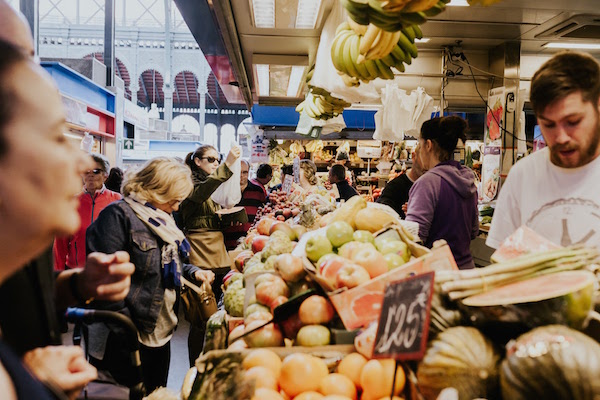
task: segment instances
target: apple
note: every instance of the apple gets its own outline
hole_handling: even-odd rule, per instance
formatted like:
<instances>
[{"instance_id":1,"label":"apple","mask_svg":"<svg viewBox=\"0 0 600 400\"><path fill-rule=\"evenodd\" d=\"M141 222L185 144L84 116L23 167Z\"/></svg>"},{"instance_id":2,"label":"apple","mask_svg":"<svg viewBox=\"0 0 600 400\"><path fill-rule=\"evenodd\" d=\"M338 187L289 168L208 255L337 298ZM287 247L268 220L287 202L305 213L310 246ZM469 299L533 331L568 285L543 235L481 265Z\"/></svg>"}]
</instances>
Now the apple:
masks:
<instances>
[{"instance_id":1,"label":"apple","mask_svg":"<svg viewBox=\"0 0 600 400\"><path fill-rule=\"evenodd\" d=\"M373 248L364 247L358 251L354 254L352 259L356 264L360 265L365 268L368 272L371 278L374 278L388 271L387 262L382 254L373 247Z\"/></svg>"},{"instance_id":2,"label":"apple","mask_svg":"<svg viewBox=\"0 0 600 400\"><path fill-rule=\"evenodd\" d=\"M263 305L270 306L275 299L279 296L289 297L289 289L287 285L283 279L277 276L273 275L276 278L270 281L261 282L255 286L255 292L257 301Z\"/></svg>"},{"instance_id":3,"label":"apple","mask_svg":"<svg viewBox=\"0 0 600 400\"><path fill-rule=\"evenodd\" d=\"M395 253L402 257L406 263L410 258L410 252L406 243L402 241L395 241L390 240L380 243L378 249L382 254Z\"/></svg>"},{"instance_id":4,"label":"apple","mask_svg":"<svg viewBox=\"0 0 600 400\"><path fill-rule=\"evenodd\" d=\"M363 267L357 264L350 263L343 266L338 272L336 278L336 287L339 288L346 287L350 289L360 285L370 280L371 278L368 271Z\"/></svg>"},{"instance_id":5,"label":"apple","mask_svg":"<svg viewBox=\"0 0 600 400\"><path fill-rule=\"evenodd\" d=\"M268 217L264 217L266 218L263 218L258 222L256 226L257 232L261 235L266 235L268 236L272 225L276 222L276 220Z\"/></svg>"},{"instance_id":6,"label":"apple","mask_svg":"<svg viewBox=\"0 0 600 400\"><path fill-rule=\"evenodd\" d=\"M391 270L404 264L405 264L405 262L403 258L399 255L395 253L389 253L384 255L385 260L386 259L388 267L388 270Z\"/></svg>"},{"instance_id":7,"label":"apple","mask_svg":"<svg viewBox=\"0 0 600 400\"><path fill-rule=\"evenodd\" d=\"M253 313L244 318L244 321L245 325L249 325L251 323L255 321L261 321L263 322L270 321L273 317L270 311L257 311Z\"/></svg>"},{"instance_id":8,"label":"apple","mask_svg":"<svg viewBox=\"0 0 600 400\"><path fill-rule=\"evenodd\" d=\"M280 305L288 301L288 297L284 296L277 296L270 304L270 308L271 312L274 312L275 308Z\"/></svg>"},{"instance_id":9,"label":"apple","mask_svg":"<svg viewBox=\"0 0 600 400\"><path fill-rule=\"evenodd\" d=\"M283 233L292 241L296 240L297 236L295 232L290 225L284 222L276 222L271 225L271 227L269 231L269 235L271 235L275 232L279 231Z\"/></svg>"},{"instance_id":10,"label":"apple","mask_svg":"<svg viewBox=\"0 0 600 400\"><path fill-rule=\"evenodd\" d=\"M303 278L306 273L304 269L303 262L301 258L287 253L285 254L281 254L276 256L275 263L275 269L281 276L286 282L296 282Z\"/></svg>"},{"instance_id":11,"label":"apple","mask_svg":"<svg viewBox=\"0 0 600 400\"><path fill-rule=\"evenodd\" d=\"M317 295L312 295L303 301L300 306L298 312L300 320L304 325L317 324L325 324L331 321L334 315L334 310L330 302L324 297Z\"/></svg>"},{"instance_id":12,"label":"apple","mask_svg":"<svg viewBox=\"0 0 600 400\"><path fill-rule=\"evenodd\" d=\"M375 249L374 245L370 243L365 243L356 241L352 241L345 244L338 249L338 255L339 255L347 259L352 259L354 256L354 254L363 248L370 248Z\"/></svg>"},{"instance_id":13,"label":"apple","mask_svg":"<svg viewBox=\"0 0 600 400\"><path fill-rule=\"evenodd\" d=\"M330 332L328 328L322 325L306 325L301 328L298 332L296 339L296 344L302 346L310 346L308 347L318 346L329 345L331 338Z\"/></svg>"},{"instance_id":14,"label":"apple","mask_svg":"<svg viewBox=\"0 0 600 400\"><path fill-rule=\"evenodd\" d=\"M258 233L255 229L251 229L247 234L244 240L244 244L246 249L250 249L251 247L252 239L253 241L254 237L258 235Z\"/></svg>"},{"instance_id":15,"label":"apple","mask_svg":"<svg viewBox=\"0 0 600 400\"><path fill-rule=\"evenodd\" d=\"M244 333L245 329L245 325L243 324L237 326L229 333L228 340L230 342L232 342Z\"/></svg>"},{"instance_id":16,"label":"apple","mask_svg":"<svg viewBox=\"0 0 600 400\"><path fill-rule=\"evenodd\" d=\"M260 284L264 282L273 282L278 277L274 274L269 272L267 273L263 273L259 275L254 279L253 284L255 288Z\"/></svg>"},{"instance_id":17,"label":"apple","mask_svg":"<svg viewBox=\"0 0 600 400\"><path fill-rule=\"evenodd\" d=\"M330 253L321 257L315 264L316 267L319 272L321 270L321 266L327 261L333 258L340 257L334 253Z\"/></svg>"},{"instance_id":18,"label":"apple","mask_svg":"<svg viewBox=\"0 0 600 400\"><path fill-rule=\"evenodd\" d=\"M340 269L346 264L350 262L350 261L342 257L337 256L327 259L326 261L319 265L319 272L324 278L328 280L332 283L335 284L337 274Z\"/></svg>"},{"instance_id":19,"label":"apple","mask_svg":"<svg viewBox=\"0 0 600 400\"><path fill-rule=\"evenodd\" d=\"M364 230L358 230L353 233L353 240L359 242L375 244L375 240L373 235L370 231Z\"/></svg>"},{"instance_id":20,"label":"apple","mask_svg":"<svg viewBox=\"0 0 600 400\"><path fill-rule=\"evenodd\" d=\"M296 224L297 225L292 225L292 228L296 234L296 236L299 240L307 231L306 227Z\"/></svg>"},{"instance_id":21,"label":"apple","mask_svg":"<svg viewBox=\"0 0 600 400\"><path fill-rule=\"evenodd\" d=\"M248 348L248 346L244 340L236 340L236 341L229 345L227 349L231 351L238 352L240 352Z\"/></svg>"},{"instance_id":22,"label":"apple","mask_svg":"<svg viewBox=\"0 0 600 400\"><path fill-rule=\"evenodd\" d=\"M397 231L394 229L390 229L380 234L374 239L375 241L375 246L378 247L381 242L390 240L394 241L398 241L402 239L401 238Z\"/></svg>"},{"instance_id":23,"label":"apple","mask_svg":"<svg viewBox=\"0 0 600 400\"><path fill-rule=\"evenodd\" d=\"M254 304L249 304L246 308L244 312L244 316L247 317L256 312L262 311L263 312L270 312L268 307L258 303L252 303Z\"/></svg>"},{"instance_id":24,"label":"apple","mask_svg":"<svg viewBox=\"0 0 600 400\"><path fill-rule=\"evenodd\" d=\"M235 266L238 271L243 272L243 269L245 264L248 259L252 257L253 253L251 250L243 250L235 257L234 262Z\"/></svg>"},{"instance_id":25,"label":"apple","mask_svg":"<svg viewBox=\"0 0 600 400\"><path fill-rule=\"evenodd\" d=\"M269 236L263 235L259 235L255 236L252 242L252 246L251 246L253 253L257 253L261 251L263 251L262 250L266 244L269 238Z\"/></svg>"},{"instance_id":26,"label":"apple","mask_svg":"<svg viewBox=\"0 0 600 400\"><path fill-rule=\"evenodd\" d=\"M277 347L283 345L283 335L277 326L271 323L256 331L249 334L249 335L243 338L249 347ZM246 325L246 332L264 323L264 321L254 321L251 323Z\"/></svg>"},{"instance_id":27,"label":"apple","mask_svg":"<svg viewBox=\"0 0 600 400\"><path fill-rule=\"evenodd\" d=\"M323 255L328 254L333 252L333 248L332 245L328 239L325 234L317 234L312 236L308 239L306 244L305 249L306 254L310 261L315 262L319 260Z\"/></svg>"},{"instance_id":28,"label":"apple","mask_svg":"<svg viewBox=\"0 0 600 400\"><path fill-rule=\"evenodd\" d=\"M336 221L327 226L326 233L327 237L331 243L333 247L337 248L348 242L353 241L353 235L354 231L351 225L344 221Z\"/></svg>"}]
</instances>

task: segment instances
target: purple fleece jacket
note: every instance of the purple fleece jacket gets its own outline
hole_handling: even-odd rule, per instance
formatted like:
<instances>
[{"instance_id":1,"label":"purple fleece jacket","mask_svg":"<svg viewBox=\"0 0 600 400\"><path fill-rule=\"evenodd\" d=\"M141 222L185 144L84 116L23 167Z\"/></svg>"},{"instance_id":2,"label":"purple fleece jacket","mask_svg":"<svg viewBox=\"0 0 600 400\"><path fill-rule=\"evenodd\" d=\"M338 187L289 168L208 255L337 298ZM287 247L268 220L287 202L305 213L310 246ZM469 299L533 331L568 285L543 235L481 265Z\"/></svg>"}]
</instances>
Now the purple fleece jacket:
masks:
<instances>
[{"instance_id":1,"label":"purple fleece jacket","mask_svg":"<svg viewBox=\"0 0 600 400\"><path fill-rule=\"evenodd\" d=\"M406 220L417 222L419 226L419 235L424 244L430 248L436 240L445 239L449 245L458 266L468 268L472 263L472 257L470 251L470 242L477 236L479 229L477 202L477 191L472 170L452 160L440 163L426 173L415 182L409 193L408 209Z\"/></svg>"}]
</instances>

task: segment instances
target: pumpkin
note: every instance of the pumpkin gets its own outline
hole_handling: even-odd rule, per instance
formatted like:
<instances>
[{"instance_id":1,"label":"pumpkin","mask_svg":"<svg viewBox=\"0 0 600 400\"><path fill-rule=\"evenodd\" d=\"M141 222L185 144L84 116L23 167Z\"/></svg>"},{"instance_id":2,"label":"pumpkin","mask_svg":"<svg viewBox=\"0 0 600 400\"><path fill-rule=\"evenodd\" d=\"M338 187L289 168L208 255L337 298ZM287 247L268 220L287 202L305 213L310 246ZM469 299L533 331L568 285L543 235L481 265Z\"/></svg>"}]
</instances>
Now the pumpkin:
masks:
<instances>
[{"instance_id":1,"label":"pumpkin","mask_svg":"<svg viewBox=\"0 0 600 400\"><path fill-rule=\"evenodd\" d=\"M501 378L500 382L503 398L514 400L539 399L568 400L600 399L600 345L588 336L582 333L562 325L549 325L533 329L507 344L507 355L501 366Z\"/></svg>"},{"instance_id":2,"label":"pumpkin","mask_svg":"<svg viewBox=\"0 0 600 400\"><path fill-rule=\"evenodd\" d=\"M490 340L475 328L459 326L449 328L438 335L436 339L430 342L424 358L419 364L417 374L418 384L421 392L426 400L435 400L441 391L447 387L455 387L458 391L460 400L471 400L479 397L492 400L498 396L498 369L499 357Z\"/></svg>"}]
</instances>

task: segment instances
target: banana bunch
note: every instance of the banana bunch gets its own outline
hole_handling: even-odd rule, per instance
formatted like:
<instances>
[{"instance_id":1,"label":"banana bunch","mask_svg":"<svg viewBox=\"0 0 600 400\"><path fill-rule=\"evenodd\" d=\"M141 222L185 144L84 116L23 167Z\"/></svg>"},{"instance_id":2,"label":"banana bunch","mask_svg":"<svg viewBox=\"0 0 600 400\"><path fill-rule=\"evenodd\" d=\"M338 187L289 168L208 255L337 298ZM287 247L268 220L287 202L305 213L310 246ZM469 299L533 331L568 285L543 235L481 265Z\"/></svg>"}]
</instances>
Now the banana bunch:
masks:
<instances>
[{"instance_id":1,"label":"banana bunch","mask_svg":"<svg viewBox=\"0 0 600 400\"><path fill-rule=\"evenodd\" d=\"M446 5L451 0L345 0L340 0L350 16L355 23L366 26L370 23L388 32L396 32L408 26L415 25L420 25L426 22L428 18L433 17L445 10ZM478 1L489 2L498 0L470 0L473 1Z\"/></svg>"},{"instance_id":2,"label":"banana bunch","mask_svg":"<svg viewBox=\"0 0 600 400\"><path fill-rule=\"evenodd\" d=\"M313 64L310 68L306 75L305 81L308 85L314 74L315 66L315 64Z\"/></svg>"},{"instance_id":3,"label":"banana bunch","mask_svg":"<svg viewBox=\"0 0 600 400\"><path fill-rule=\"evenodd\" d=\"M343 112L345 108L350 107L351 104L342 99L334 97L327 91L321 88L312 87L305 100L296 107L296 111L300 113L304 110L308 116L314 119L327 120L335 117Z\"/></svg>"},{"instance_id":4,"label":"banana bunch","mask_svg":"<svg viewBox=\"0 0 600 400\"><path fill-rule=\"evenodd\" d=\"M296 154L304 153L305 151L304 147L302 145L299 141L294 141L290 146L290 153Z\"/></svg>"},{"instance_id":5,"label":"banana bunch","mask_svg":"<svg viewBox=\"0 0 600 400\"><path fill-rule=\"evenodd\" d=\"M365 32L363 36L348 22L344 22L338 26L331 50L331 55L334 66L338 71L348 86L354 86L354 80L368 82L377 78L388 79L394 79L392 67L401 72L405 71L404 64L409 64L418 56L417 48L414 43L415 39L422 37L422 33L418 25L409 26L393 33L384 31L374 25L370 24L366 29L360 28L359 32Z\"/></svg>"}]
</instances>

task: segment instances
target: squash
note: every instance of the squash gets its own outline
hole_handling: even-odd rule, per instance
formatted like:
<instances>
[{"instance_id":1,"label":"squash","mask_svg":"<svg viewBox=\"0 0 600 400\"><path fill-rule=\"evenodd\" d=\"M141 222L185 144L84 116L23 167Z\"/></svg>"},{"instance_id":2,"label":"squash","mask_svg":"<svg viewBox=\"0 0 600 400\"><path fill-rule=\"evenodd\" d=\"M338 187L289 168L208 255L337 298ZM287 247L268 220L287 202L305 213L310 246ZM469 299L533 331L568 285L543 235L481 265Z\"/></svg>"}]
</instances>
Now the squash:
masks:
<instances>
[{"instance_id":1,"label":"squash","mask_svg":"<svg viewBox=\"0 0 600 400\"><path fill-rule=\"evenodd\" d=\"M476 328L459 326L449 328L438 335L436 339L430 342L424 358L418 365L417 378L420 391L426 400L435 400L441 391L447 387L455 387L458 391L460 400L471 400L479 397L489 399L497 399L498 391L498 369L499 357L490 340L484 336Z\"/></svg>"},{"instance_id":2,"label":"squash","mask_svg":"<svg viewBox=\"0 0 600 400\"><path fill-rule=\"evenodd\" d=\"M367 203L365 199L361 196L353 196L347 201L341 205L338 209L334 211L329 219L328 223L330 224L337 221L345 221L349 223L353 228L353 229L357 229L355 221L356 216L359 211L364 209L367 207Z\"/></svg>"},{"instance_id":3,"label":"squash","mask_svg":"<svg viewBox=\"0 0 600 400\"><path fill-rule=\"evenodd\" d=\"M389 224L397 222L397 219L392 216L384 211L374 208L369 207L362 209L356 213L354 220L355 225L357 230L366 230L374 233L380 230Z\"/></svg>"},{"instance_id":4,"label":"squash","mask_svg":"<svg viewBox=\"0 0 600 400\"><path fill-rule=\"evenodd\" d=\"M567 400L587 400L600 398L600 345L588 336L582 333L562 325L549 325L534 329L522 335L507 345L507 355L501 366L501 378L500 382L503 398L513 400L540 399Z\"/></svg>"}]
</instances>

